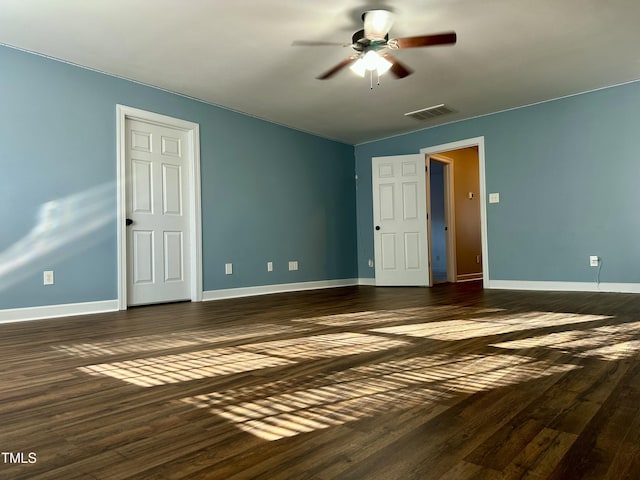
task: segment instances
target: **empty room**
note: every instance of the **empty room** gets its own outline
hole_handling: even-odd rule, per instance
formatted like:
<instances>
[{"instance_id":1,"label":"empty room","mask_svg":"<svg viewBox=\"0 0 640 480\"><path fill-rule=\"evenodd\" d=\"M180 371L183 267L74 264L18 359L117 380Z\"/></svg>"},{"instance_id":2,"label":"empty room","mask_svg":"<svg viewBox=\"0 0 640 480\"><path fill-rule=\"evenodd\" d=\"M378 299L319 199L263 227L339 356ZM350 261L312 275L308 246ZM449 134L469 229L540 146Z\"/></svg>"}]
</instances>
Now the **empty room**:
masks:
<instances>
[{"instance_id":1,"label":"empty room","mask_svg":"<svg viewBox=\"0 0 640 480\"><path fill-rule=\"evenodd\" d=\"M627 1L342 1L182 2L175 0L98 2L7 0L0 7L0 416L0 479L308 479L312 480L637 479L640 474L640 188L640 53L640 3Z\"/></svg>"}]
</instances>

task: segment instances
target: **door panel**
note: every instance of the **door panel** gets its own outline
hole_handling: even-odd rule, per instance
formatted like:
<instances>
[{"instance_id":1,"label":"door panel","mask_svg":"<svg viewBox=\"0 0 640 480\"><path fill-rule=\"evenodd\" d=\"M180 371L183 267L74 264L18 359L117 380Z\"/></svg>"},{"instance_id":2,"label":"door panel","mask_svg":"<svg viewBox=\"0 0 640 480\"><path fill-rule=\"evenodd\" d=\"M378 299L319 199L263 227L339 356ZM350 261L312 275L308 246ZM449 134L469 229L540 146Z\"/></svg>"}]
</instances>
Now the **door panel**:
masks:
<instances>
[{"instance_id":1,"label":"door panel","mask_svg":"<svg viewBox=\"0 0 640 480\"><path fill-rule=\"evenodd\" d=\"M181 170L181 166L163 164L163 213L166 215L182 215L182 193Z\"/></svg>"},{"instance_id":2,"label":"door panel","mask_svg":"<svg viewBox=\"0 0 640 480\"><path fill-rule=\"evenodd\" d=\"M410 286L426 286L428 282L428 273L426 216L425 155L413 155L386 157L377 157L372 159L373 203L375 231L374 238L376 285L383 286L403 285Z\"/></svg>"},{"instance_id":3,"label":"door panel","mask_svg":"<svg viewBox=\"0 0 640 480\"><path fill-rule=\"evenodd\" d=\"M394 196L394 184L379 184L379 192L380 200L379 202L381 211L380 212L380 220L394 220L394 213L395 209L394 205L395 201Z\"/></svg>"},{"instance_id":4,"label":"door panel","mask_svg":"<svg viewBox=\"0 0 640 480\"><path fill-rule=\"evenodd\" d=\"M127 229L127 296L129 305L135 305L190 299L189 248L189 218L183 207L187 202L188 144L187 133L180 130L135 120L127 119L125 123L126 141L127 215L133 222Z\"/></svg>"},{"instance_id":5,"label":"door panel","mask_svg":"<svg viewBox=\"0 0 640 480\"><path fill-rule=\"evenodd\" d=\"M145 152L151 152L152 145L151 140L151 133L144 131L131 130L131 149L133 150Z\"/></svg>"},{"instance_id":6,"label":"door panel","mask_svg":"<svg viewBox=\"0 0 640 480\"><path fill-rule=\"evenodd\" d=\"M135 260L133 274L133 282L135 285L148 284L152 284L154 280L154 232L148 231L137 230L133 232L133 245L132 256Z\"/></svg>"},{"instance_id":7,"label":"door panel","mask_svg":"<svg viewBox=\"0 0 640 480\"><path fill-rule=\"evenodd\" d=\"M416 270L420 268L420 235L415 232L406 232L404 236L405 246L404 244L405 254L405 263L407 270Z\"/></svg>"},{"instance_id":8,"label":"door panel","mask_svg":"<svg viewBox=\"0 0 640 480\"><path fill-rule=\"evenodd\" d=\"M182 242L183 232L164 232L164 254L165 276L165 281L183 281L183 269L182 260L184 256L183 241Z\"/></svg>"},{"instance_id":9,"label":"door panel","mask_svg":"<svg viewBox=\"0 0 640 480\"><path fill-rule=\"evenodd\" d=\"M164 136L161 137L162 153L163 155L168 156L181 157L181 144L182 142L180 138L175 138Z\"/></svg>"},{"instance_id":10,"label":"door panel","mask_svg":"<svg viewBox=\"0 0 640 480\"><path fill-rule=\"evenodd\" d=\"M403 197L403 220L416 220L418 215L418 211L417 186L415 183L403 183L402 187Z\"/></svg>"},{"instance_id":11,"label":"door panel","mask_svg":"<svg viewBox=\"0 0 640 480\"><path fill-rule=\"evenodd\" d=\"M381 235L382 249L381 247L382 255L382 268L385 270L393 270L397 269L396 252L396 234L392 233L388 234L386 233Z\"/></svg>"},{"instance_id":12,"label":"door panel","mask_svg":"<svg viewBox=\"0 0 640 480\"><path fill-rule=\"evenodd\" d=\"M149 162L141 160L132 160L131 169L132 173L131 186L132 211L136 213L153 213L152 209L153 205L152 164Z\"/></svg>"}]
</instances>

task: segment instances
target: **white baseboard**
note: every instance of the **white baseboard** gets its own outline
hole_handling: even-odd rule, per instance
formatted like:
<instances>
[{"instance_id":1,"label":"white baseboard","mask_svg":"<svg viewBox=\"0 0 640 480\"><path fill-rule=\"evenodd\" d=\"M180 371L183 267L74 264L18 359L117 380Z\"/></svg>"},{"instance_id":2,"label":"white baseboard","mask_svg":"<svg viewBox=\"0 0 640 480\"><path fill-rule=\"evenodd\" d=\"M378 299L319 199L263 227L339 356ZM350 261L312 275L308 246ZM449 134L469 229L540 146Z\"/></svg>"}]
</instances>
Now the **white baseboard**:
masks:
<instances>
[{"instance_id":1,"label":"white baseboard","mask_svg":"<svg viewBox=\"0 0 640 480\"><path fill-rule=\"evenodd\" d=\"M20 308L0 310L0 323L4 323L60 317L90 314L100 313L118 310L118 300L109 300L107 301L102 301L67 304Z\"/></svg>"},{"instance_id":2,"label":"white baseboard","mask_svg":"<svg viewBox=\"0 0 640 480\"><path fill-rule=\"evenodd\" d=\"M481 272L477 272L479 273L463 274L457 275L456 282L465 282L469 281L482 280L483 278L483 273Z\"/></svg>"},{"instance_id":3,"label":"white baseboard","mask_svg":"<svg viewBox=\"0 0 640 480\"><path fill-rule=\"evenodd\" d=\"M375 278L359 278L358 281L358 285L374 286L376 285L376 281Z\"/></svg>"},{"instance_id":4,"label":"white baseboard","mask_svg":"<svg viewBox=\"0 0 640 480\"><path fill-rule=\"evenodd\" d=\"M297 291L331 288L358 285L359 279L340 279L335 280L304 282L248 287L224 289L209 291L204 291L202 297L202 301L208 301L235 298Z\"/></svg>"},{"instance_id":5,"label":"white baseboard","mask_svg":"<svg viewBox=\"0 0 640 480\"><path fill-rule=\"evenodd\" d=\"M522 281L500 280L491 280L485 283L485 288L496 289L521 290L552 291L598 292L621 293L640 293L640 283L602 283L598 284L595 282L565 282L543 281Z\"/></svg>"}]
</instances>

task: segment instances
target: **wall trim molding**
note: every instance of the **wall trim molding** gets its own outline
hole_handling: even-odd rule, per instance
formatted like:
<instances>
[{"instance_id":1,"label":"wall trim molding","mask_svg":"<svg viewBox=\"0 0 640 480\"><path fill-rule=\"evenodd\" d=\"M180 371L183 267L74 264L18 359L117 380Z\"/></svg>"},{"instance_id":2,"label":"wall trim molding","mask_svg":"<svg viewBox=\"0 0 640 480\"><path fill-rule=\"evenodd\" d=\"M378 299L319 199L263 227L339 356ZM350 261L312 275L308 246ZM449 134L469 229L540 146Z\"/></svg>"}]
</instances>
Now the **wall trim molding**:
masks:
<instances>
[{"instance_id":1,"label":"wall trim molding","mask_svg":"<svg viewBox=\"0 0 640 480\"><path fill-rule=\"evenodd\" d=\"M0 323L5 323L61 317L91 314L109 312L118 310L118 300L101 301L41 306L0 310Z\"/></svg>"},{"instance_id":2,"label":"wall trim molding","mask_svg":"<svg viewBox=\"0 0 640 480\"><path fill-rule=\"evenodd\" d=\"M319 289L359 285L359 280L355 278L345 279L318 281L291 283L248 287L234 288L206 291L203 292L202 301L209 301L261 295L290 292Z\"/></svg>"},{"instance_id":3,"label":"wall trim molding","mask_svg":"<svg viewBox=\"0 0 640 480\"><path fill-rule=\"evenodd\" d=\"M456 276L456 282L464 282L469 281L482 280L483 278L483 273L481 272L476 272L478 273L465 274L461 274Z\"/></svg>"},{"instance_id":4,"label":"wall trim molding","mask_svg":"<svg viewBox=\"0 0 640 480\"><path fill-rule=\"evenodd\" d=\"M520 290L555 291L594 292L623 293L640 293L640 283L609 283L583 282L538 281L523 281L501 280L489 280L488 285L485 281L485 288L496 289Z\"/></svg>"},{"instance_id":5,"label":"wall trim molding","mask_svg":"<svg viewBox=\"0 0 640 480\"><path fill-rule=\"evenodd\" d=\"M85 315L115 311L119 310L118 300L99 301L31 307L0 310L0 323L8 323L60 317ZM341 287L358 285L375 286L375 278L352 278L346 279L292 283L216 290L203 292L202 301L208 301L298 291ZM495 289L545 291L628 293L640 293L640 283L608 283L580 282L534 281L490 280L484 288Z\"/></svg>"}]
</instances>

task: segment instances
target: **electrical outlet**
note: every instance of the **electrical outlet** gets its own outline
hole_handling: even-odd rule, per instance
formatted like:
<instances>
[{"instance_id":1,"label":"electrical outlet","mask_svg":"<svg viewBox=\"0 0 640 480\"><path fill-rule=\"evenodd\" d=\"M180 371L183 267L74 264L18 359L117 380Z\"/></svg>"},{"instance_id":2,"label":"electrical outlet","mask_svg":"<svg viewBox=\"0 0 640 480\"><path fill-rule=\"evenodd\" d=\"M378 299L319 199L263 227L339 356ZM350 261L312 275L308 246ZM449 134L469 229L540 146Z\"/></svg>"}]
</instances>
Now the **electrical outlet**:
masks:
<instances>
[{"instance_id":1,"label":"electrical outlet","mask_svg":"<svg viewBox=\"0 0 640 480\"><path fill-rule=\"evenodd\" d=\"M593 256L593 255L589 257L589 263L591 267L598 267L599 265L599 257L597 256Z\"/></svg>"},{"instance_id":2,"label":"electrical outlet","mask_svg":"<svg viewBox=\"0 0 640 480\"><path fill-rule=\"evenodd\" d=\"M273 270L273 262L269 261L271 262L267 262L267 270L268 272L272 272Z\"/></svg>"},{"instance_id":3,"label":"electrical outlet","mask_svg":"<svg viewBox=\"0 0 640 480\"><path fill-rule=\"evenodd\" d=\"M226 263L225 266L225 273L226 275L230 275L234 272L233 271L232 263Z\"/></svg>"},{"instance_id":4,"label":"electrical outlet","mask_svg":"<svg viewBox=\"0 0 640 480\"><path fill-rule=\"evenodd\" d=\"M368 261L368 265L371 269L372 268L374 267L374 263L373 259L369 259Z\"/></svg>"},{"instance_id":5,"label":"electrical outlet","mask_svg":"<svg viewBox=\"0 0 640 480\"><path fill-rule=\"evenodd\" d=\"M53 285L54 283L54 272L52 271L44 271L43 274L43 284L46 285Z\"/></svg>"}]
</instances>

